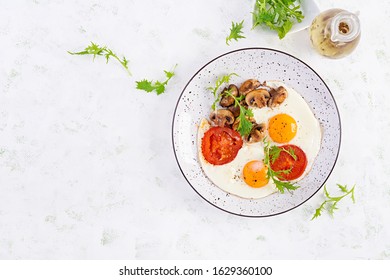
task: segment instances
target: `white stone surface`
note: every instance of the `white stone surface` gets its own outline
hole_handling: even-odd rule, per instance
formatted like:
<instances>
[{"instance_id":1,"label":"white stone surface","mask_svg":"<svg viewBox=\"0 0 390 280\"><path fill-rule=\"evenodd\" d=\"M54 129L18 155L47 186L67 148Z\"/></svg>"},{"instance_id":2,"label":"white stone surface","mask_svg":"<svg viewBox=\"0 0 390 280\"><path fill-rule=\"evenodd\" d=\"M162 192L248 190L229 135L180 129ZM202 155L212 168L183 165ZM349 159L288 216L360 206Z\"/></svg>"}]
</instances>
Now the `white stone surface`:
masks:
<instances>
[{"instance_id":1,"label":"white stone surface","mask_svg":"<svg viewBox=\"0 0 390 280\"><path fill-rule=\"evenodd\" d=\"M150 0L136 1L68 1L58 0L12 1L0 0L0 259L328 259L390 259L390 144L390 38L386 24L390 19L390 2L346 1L318 1L321 11L336 6L361 13L362 41L352 56L339 60L330 60L317 55L311 47L307 31L291 34L281 41L273 33L250 29L253 0L209 1ZM301 207L279 216L261 219L242 218L225 213L209 205L192 190L181 174L174 158L171 140L171 125L174 107L182 89L193 74L203 65L216 56L234 49L253 46L275 48L290 53L309 64L324 78L336 98L342 119L342 145L338 163L328 182L330 192L337 193L336 182L356 186L356 204L343 200L333 220L326 214L311 222L310 217L323 199L322 190ZM91 40L107 46L130 59L131 77L114 61L107 63L101 58L70 56L67 51L82 50ZM135 90L135 81L145 78L154 79L164 78L162 70L172 68L177 62L176 75L170 82L166 93L160 96ZM225 40L232 20L237 21L245 20L245 39L226 45Z\"/></svg>"}]
</instances>

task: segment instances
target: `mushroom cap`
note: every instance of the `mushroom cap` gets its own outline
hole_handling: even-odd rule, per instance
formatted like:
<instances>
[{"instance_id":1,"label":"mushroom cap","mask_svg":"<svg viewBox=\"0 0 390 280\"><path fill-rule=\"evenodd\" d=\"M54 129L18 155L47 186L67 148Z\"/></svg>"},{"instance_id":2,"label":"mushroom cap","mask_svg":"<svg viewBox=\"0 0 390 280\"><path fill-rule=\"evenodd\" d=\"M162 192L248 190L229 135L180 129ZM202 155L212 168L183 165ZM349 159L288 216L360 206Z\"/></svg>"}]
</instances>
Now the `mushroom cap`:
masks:
<instances>
[{"instance_id":1,"label":"mushroom cap","mask_svg":"<svg viewBox=\"0 0 390 280\"><path fill-rule=\"evenodd\" d=\"M266 135L266 125L265 123L261 123L259 124L255 124L252 129L246 140L251 143L259 142L263 140Z\"/></svg>"},{"instance_id":2,"label":"mushroom cap","mask_svg":"<svg viewBox=\"0 0 390 280\"><path fill-rule=\"evenodd\" d=\"M236 119L239 116L240 112L240 107L235 105L232 105L227 108L227 109L232 112L233 115Z\"/></svg>"},{"instance_id":3,"label":"mushroom cap","mask_svg":"<svg viewBox=\"0 0 390 280\"><path fill-rule=\"evenodd\" d=\"M261 108L267 106L268 99L270 98L270 93L265 89L258 89L248 93L245 98L245 100L248 105L249 106Z\"/></svg>"},{"instance_id":4,"label":"mushroom cap","mask_svg":"<svg viewBox=\"0 0 390 280\"><path fill-rule=\"evenodd\" d=\"M232 84L230 84L227 89L226 86L221 93L222 97L220 101L220 105L223 107L228 107L234 104L234 99L232 96L226 95L224 93L225 91L229 91L233 96L238 97L239 95L239 91L236 85Z\"/></svg>"},{"instance_id":5,"label":"mushroom cap","mask_svg":"<svg viewBox=\"0 0 390 280\"><path fill-rule=\"evenodd\" d=\"M275 91L274 89L270 91L270 98L268 101L268 106L272 108L278 106L282 103L284 102L284 101L287 97L288 93L286 89L282 86L279 86Z\"/></svg>"},{"instance_id":6,"label":"mushroom cap","mask_svg":"<svg viewBox=\"0 0 390 280\"><path fill-rule=\"evenodd\" d=\"M210 118L211 122L218 126L223 127L229 126L233 124L235 118L232 112L226 109L220 109L216 111L214 111L210 114Z\"/></svg>"},{"instance_id":7,"label":"mushroom cap","mask_svg":"<svg viewBox=\"0 0 390 280\"><path fill-rule=\"evenodd\" d=\"M244 95L244 96L250 92L258 88L261 84L258 80L254 79L251 79L247 80L240 86L239 91L240 95Z\"/></svg>"}]
</instances>

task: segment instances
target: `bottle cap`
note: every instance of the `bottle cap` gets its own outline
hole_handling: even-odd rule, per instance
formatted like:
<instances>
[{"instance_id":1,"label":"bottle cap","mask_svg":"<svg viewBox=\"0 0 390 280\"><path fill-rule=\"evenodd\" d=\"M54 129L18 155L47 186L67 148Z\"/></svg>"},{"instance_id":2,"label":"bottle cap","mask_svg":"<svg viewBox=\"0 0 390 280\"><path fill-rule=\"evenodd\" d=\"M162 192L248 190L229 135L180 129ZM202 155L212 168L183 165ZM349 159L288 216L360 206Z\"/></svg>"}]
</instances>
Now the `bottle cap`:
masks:
<instances>
[{"instance_id":1,"label":"bottle cap","mask_svg":"<svg viewBox=\"0 0 390 280\"><path fill-rule=\"evenodd\" d=\"M342 11L333 17L330 23L331 41L336 42L346 43L352 41L359 36L360 32L360 22L358 17L356 14L345 11Z\"/></svg>"}]
</instances>

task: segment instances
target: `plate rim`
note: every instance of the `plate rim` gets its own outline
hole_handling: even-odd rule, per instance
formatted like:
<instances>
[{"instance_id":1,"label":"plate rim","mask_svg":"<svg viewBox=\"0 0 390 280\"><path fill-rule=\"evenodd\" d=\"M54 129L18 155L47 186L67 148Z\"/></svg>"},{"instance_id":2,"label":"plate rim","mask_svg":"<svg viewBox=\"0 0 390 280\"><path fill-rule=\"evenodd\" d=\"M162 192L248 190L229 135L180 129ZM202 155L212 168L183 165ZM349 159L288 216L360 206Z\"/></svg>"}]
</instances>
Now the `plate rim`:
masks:
<instances>
[{"instance_id":1,"label":"plate rim","mask_svg":"<svg viewBox=\"0 0 390 280\"><path fill-rule=\"evenodd\" d=\"M336 101L332 92L328 86L322 78L313 68L303 61L293 55L283 51L271 48L261 47L247 47L233 50L222 54L216 57L209 61L205 64L191 77L182 90L180 95L177 100L173 114L171 129L171 134L172 146L176 162L183 176L187 182L196 193L204 200L216 208L233 215L241 217L254 218L263 218L277 216L288 212L297 208L305 203L313 197L325 184L329 178L333 171L337 163L341 148L342 130L342 126L340 114ZM303 64L311 70L323 83L329 92L332 99L335 105L337 116L339 123L340 136L338 142L338 147L335 160L331 168L329 173L326 177L324 181L318 189L311 195L307 199L296 205L286 210L277 213L266 215L260 215L258 216L241 214L229 211L218 206L214 204L210 201L201 195L186 176L179 162L175 147L174 130L176 114L179 104L184 93L188 86L193 80L203 69L216 60L222 57L233 53L247 50L264 50L276 52L286 55L292 58L297 60Z\"/></svg>"}]
</instances>

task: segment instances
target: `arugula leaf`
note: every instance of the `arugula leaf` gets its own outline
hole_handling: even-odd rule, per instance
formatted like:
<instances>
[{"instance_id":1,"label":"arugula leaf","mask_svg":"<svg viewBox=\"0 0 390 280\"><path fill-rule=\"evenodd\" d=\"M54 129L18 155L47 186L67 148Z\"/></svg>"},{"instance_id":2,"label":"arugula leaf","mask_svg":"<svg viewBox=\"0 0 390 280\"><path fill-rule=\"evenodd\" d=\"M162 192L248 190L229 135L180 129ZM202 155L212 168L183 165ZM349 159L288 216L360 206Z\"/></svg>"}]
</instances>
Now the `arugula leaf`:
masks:
<instances>
[{"instance_id":1,"label":"arugula leaf","mask_svg":"<svg viewBox=\"0 0 390 280\"><path fill-rule=\"evenodd\" d=\"M282 149L278 147L273 145L273 146L270 147L269 151L269 155L272 165L280 155L280 153L282 150Z\"/></svg>"},{"instance_id":2,"label":"arugula leaf","mask_svg":"<svg viewBox=\"0 0 390 280\"><path fill-rule=\"evenodd\" d=\"M279 156L281 151L284 151L289 152L286 150L281 148L274 145L271 146L270 142L265 139L263 140L264 146L264 163L267 167L268 168L267 173L267 177L273 181L275 185L279 192L283 194L286 189L289 193L290 192L299 188L301 186L299 186L294 183L287 181L280 181L280 175L283 174L288 174L290 173L292 168L288 169L289 170L274 171L271 167L271 163L274 163Z\"/></svg>"},{"instance_id":3,"label":"arugula leaf","mask_svg":"<svg viewBox=\"0 0 390 280\"><path fill-rule=\"evenodd\" d=\"M316 209L314 214L311 220L312 220L320 216L323 211L327 210L329 214L333 217L334 213L334 211L339 209L337 206L339 201L345 197L351 194L351 198L354 204L355 202L354 194L355 184L349 191L347 185L344 186L340 184L336 184L344 195L336 197L334 197L330 196L329 192L327 190L325 185L324 188L324 193L326 198L324 202L320 205L320 207ZM326 205L329 205L327 209Z\"/></svg>"},{"instance_id":4,"label":"arugula leaf","mask_svg":"<svg viewBox=\"0 0 390 280\"><path fill-rule=\"evenodd\" d=\"M232 74L225 75L218 78L216 82L214 87L208 87L207 89L213 93L215 99L211 107L213 111L216 110L216 106L220 99L225 95L231 96L234 100L236 106L240 107L240 113L238 117L239 119L239 124L237 130L241 136L245 136L249 134L253 128L253 124L247 118L253 117L253 113L251 109L247 109L239 103L246 97L242 96L238 97L232 95L230 91L226 90L220 94L218 94L219 88L225 83L229 83L232 76L239 76L235 73L230 73Z\"/></svg>"},{"instance_id":5,"label":"arugula leaf","mask_svg":"<svg viewBox=\"0 0 390 280\"><path fill-rule=\"evenodd\" d=\"M340 184L337 184L337 185L342 192L347 193L348 191L347 187Z\"/></svg>"},{"instance_id":6,"label":"arugula leaf","mask_svg":"<svg viewBox=\"0 0 390 280\"><path fill-rule=\"evenodd\" d=\"M270 155L271 163L273 164L280 155L281 152L283 151L290 155L295 161L297 160L297 156L296 156L294 151L293 148L290 147L289 151L284 148L282 148L274 145L272 146L271 146L269 151Z\"/></svg>"},{"instance_id":7,"label":"arugula leaf","mask_svg":"<svg viewBox=\"0 0 390 280\"><path fill-rule=\"evenodd\" d=\"M152 84L153 82L145 79L143 80L135 82L137 83L137 89L141 89L147 92L152 92L155 88Z\"/></svg>"},{"instance_id":8,"label":"arugula leaf","mask_svg":"<svg viewBox=\"0 0 390 280\"><path fill-rule=\"evenodd\" d=\"M337 204L337 202L334 202L334 203L330 205L329 210L330 215L333 216L334 215L334 211L338 209L336 206Z\"/></svg>"},{"instance_id":9,"label":"arugula leaf","mask_svg":"<svg viewBox=\"0 0 390 280\"><path fill-rule=\"evenodd\" d=\"M232 22L232 27L230 28L230 32L229 36L226 37L226 44L229 45L229 42L234 39L234 40L238 41L238 39L243 38L245 38L245 36L240 35L243 33L242 30L244 21L243 19L240 23L236 23Z\"/></svg>"},{"instance_id":10,"label":"arugula leaf","mask_svg":"<svg viewBox=\"0 0 390 280\"><path fill-rule=\"evenodd\" d=\"M320 207L316 209L314 214L312 218L312 220L320 216L321 216L321 215L326 203L326 201L324 201L320 206Z\"/></svg>"},{"instance_id":11,"label":"arugula leaf","mask_svg":"<svg viewBox=\"0 0 390 280\"><path fill-rule=\"evenodd\" d=\"M273 169L268 169L269 171L271 170L270 174L271 174L273 175L270 175L278 190L279 192L283 194L285 190L286 190L291 193L291 191L298 189L301 186L298 186L293 183L286 181L280 181L276 179L277 176L273 174L272 173L272 170Z\"/></svg>"},{"instance_id":12,"label":"arugula leaf","mask_svg":"<svg viewBox=\"0 0 390 280\"><path fill-rule=\"evenodd\" d=\"M253 126L252 122L249 121L247 117L253 117L253 113L251 109L247 109L244 107L240 105L239 104L240 107L239 124L237 128L237 131L243 136L248 136L251 131L253 127Z\"/></svg>"},{"instance_id":13,"label":"arugula leaf","mask_svg":"<svg viewBox=\"0 0 390 280\"><path fill-rule=\"evenodd\" d=\"M77 52L72 52L68 51L69 54L74 55L93 55L93 60L98 56L103 56L106 58L106 62L107 64L110 58L111 57L115 59L125 68L129 75L131 75L131 72L129 71L128 64L129 61L123 56L123 58L122 59L117 56L113 51L105 46L101 47L93 42L91 42L91 44L86 47L83 51Z\"/></svg>"},{"instance_id":14,"label":"arugula leaf","mask_svg":"<svg viewBox=\"0 0 390 280\"><path fill-rule=\"evenodd\" d=\"M248 118L253 117L253 112L252 110L248 108L248 109L241 105L240 103L244 98L244 96L241 96L238 98L234 96L229 92L229 95L234 98L235 104L237 107L238 105L240 109L239 120L239 124L237 128L237 131L243 136L244 136L248 135L251 131L253 127L252 121L251 123L248 119Z\"/></svg>"},{"instance_id":15,"label":"arugula leaf","mask_svg":"<svg viewBox=\"0 0 390 280\"><path fill-rule=\"evenodd\" d=\"M215 83L215 86L213 87L209 87L206 89L211 90L215 99L212 105L212 110L215 110L216 108L216 104L220 101L221 95L218 94L218 91L221 86L225 83L229 83L232 76L238 76L238 74L234 73L233 73L219 77Z\"/></svg>"},{"instance_id":16,"label":"arugula leaf","mask_svg":"<svg viewBox=\"0 0 390 280\"><path fill-rule=\"evenodd\" d=\"M297 157L293 148L291 146L288 151L283 148L283 150L289 154L296 162L297 158Z\"/></svg>"},{"instance_id":17,"label":"arugula leaf","mask_svg":"<svg viewBox=\"0 0 390 280\"><path fill-rule=\"evenodd\" d=\"M145 90L143 91L150 92L155 91L157 95L159 95L165 92L166 86L171 78L175 75L174 70L175 69L177 65L175 65L172 71L168 71L164 70L165 76L166 76L166 80L162 82L160 81L156 81L154 82L151 80L144 79L140 81L136 81L136 88L140 90Z\"/></svg>"},{"instance_id":18,"label":"arugula leaf","mask_svg":"<svg viewBox=\"0 0 390 280\"><path fill-rule=\"evenodd\" d=\"M300 8L299 0L256 0L255 7L253 14L253 28L259 25L263 25L267 26L272 30L277 31L280 39L284 38L286 34L290 31L292 27L295 22L301 22L304 16Z\"/></svg>"}]
</instances>

